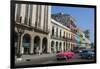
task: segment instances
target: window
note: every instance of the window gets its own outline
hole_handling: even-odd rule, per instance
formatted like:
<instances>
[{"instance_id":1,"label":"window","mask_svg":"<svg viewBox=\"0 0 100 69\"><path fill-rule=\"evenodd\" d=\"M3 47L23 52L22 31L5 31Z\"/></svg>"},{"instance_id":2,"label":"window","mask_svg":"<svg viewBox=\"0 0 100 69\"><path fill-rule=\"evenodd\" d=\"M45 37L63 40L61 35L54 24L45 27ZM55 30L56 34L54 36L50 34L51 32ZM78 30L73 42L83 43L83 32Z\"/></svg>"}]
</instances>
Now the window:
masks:
<instances>
[{"instance_id":1,"label":"window","mask_svg":"<svg viewBox=\"0 0 100 69\"><path fill-rule=\"evenodd\" d=\"M63 36L65 39L65 30L64 32L64 36Z\"/></svg>"},{"instance_id":2,"label":"window","mask_svg":"<svg viewBox=\"0 0 100 69\"><path fill-rule=\"evenodd\" d=\"M52 34L54 37L54 26L52 26Z\"/></svg>"},{"instance_id":3,"label":"window","mask_svg":"<svg viewBox=\"0 0 100 69\"><path fill-rule=\"evenodd\" d=\"M56 28L56 35L58 38L58 28Z\"/></svg>"},{"instance_id":4,"label":"window","mask_svg":"<svg viewBox=\"0 0 100 69\"><path fill-rule=\"evenodd\" d=\"M62 31L60 29L60 36L61 38L61 33Z\"/></svg>"},{"instance_id":5,"label":"window","mask_svg":"<svg viewBox=\"0 0 100 69\"><path fill-rule=\"evenodd\" d=\"M29 20L29 24L31 27L32 19L32 15L33 7L34 6L30 5L30 11Z\"/></svg>"},{"instance_id":6,"label":"window","mask_svg":"<svg viewBox=\"0 0 100 69\"><path fill-rule=\"evenodd\" d=\"M26 5L26 9L25 18L25 23L27 26L28 22L28 17L29 9L29 5Z\"/></svg>"},{"instance_id":7,"label":"window","mask_svg":"<svg viewBox=\"0 0 100 69\"><path fill-rule=\"evenodd\" d=\"M16 21L21 23L21 21L22 17L20 16L21 10L21 4L16 4L16 9L17 7L16 12Z\"/></svg>"}]
</instances>

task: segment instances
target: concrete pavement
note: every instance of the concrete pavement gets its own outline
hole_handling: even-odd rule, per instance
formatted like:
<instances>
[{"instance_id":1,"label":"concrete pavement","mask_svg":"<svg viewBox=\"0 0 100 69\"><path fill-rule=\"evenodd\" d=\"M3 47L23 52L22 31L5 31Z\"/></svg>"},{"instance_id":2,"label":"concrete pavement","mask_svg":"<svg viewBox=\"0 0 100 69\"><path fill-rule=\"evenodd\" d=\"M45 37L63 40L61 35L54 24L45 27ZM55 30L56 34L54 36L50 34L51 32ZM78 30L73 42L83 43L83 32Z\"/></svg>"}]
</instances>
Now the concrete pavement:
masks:
<instances>
[{"instance_id":1,"label":"concrete pavement","mask_svg":"<svg viewBox=\"0 0 100 69\"><path fill-rule=\"evenodd\" d=\"M57 63L63 63L76 62L86 62L95 61L93 60L83 59L82 60L78 54L75 54L75 55L72 59L59 61L56 60L56 55L54 54L44 54L40 55L23 55L22 57L22 61L14 63L16 64L16 66L30 65L46 64ZM31 59L27 61L26 62L27 59Z\"/></svg>"},{"instance_id":2,"label":"concrete pavement","mask_svg":"<svg viewBox=\"0 0 100 69\"><path fill-rule=\"evenodd\" d=\"M24 55L20 58L23 59L21 61L17 61L17 57L15 60L15 64L19 64L24 62L24 63L32 61L35 62L43 61L42 62L51 60L55 60L54 56L55 58L56 56L55 55L57 54L44 54L40 55L38 54L36 55Z\"/></svg>"}]
</instances>

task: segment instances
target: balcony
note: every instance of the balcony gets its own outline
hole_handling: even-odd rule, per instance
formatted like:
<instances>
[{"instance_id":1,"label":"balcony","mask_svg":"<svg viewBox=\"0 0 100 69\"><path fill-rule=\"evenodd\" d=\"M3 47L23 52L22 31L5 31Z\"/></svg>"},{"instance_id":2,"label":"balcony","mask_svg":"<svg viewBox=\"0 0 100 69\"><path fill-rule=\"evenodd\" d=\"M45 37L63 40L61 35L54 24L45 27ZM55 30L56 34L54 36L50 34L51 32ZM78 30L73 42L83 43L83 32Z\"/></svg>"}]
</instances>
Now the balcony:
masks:
<instances>
[{"instance_id":1,"label":"balcony","mask_svg":"<svg viewBox=\"0 0 100 69\"><path fill-rule=\"evenodd\" d=\"M71 32L76 34L78 32L75 30L71 30Z\"/></svg>"},{"instance_id":2,"label":"balcony","mask_svg":"<svg viewBox=\"0 0 100 69\"><path fill-rule=\"evenodd\" d=\"M18 29L19 27L25 29L32 31L33 30L36 32L47 34L49 33L49 29L45 30L42 30L41 28L30 26L25 24L19 23L16 22L15 25Z\"/></svg>"},{"instance_id":3,"label":"balcony","mask_svg":"<svg viewBox=\"0 0 100 69\"><path fill-rule=\"evenodd\" d=\"M15 20L15 25L17 28L21 28L26 29L32 31L34 30L36 32L47 34L51 31L48 29L46 29L44 30L39 27L34 26L36 27L30 25L29 23L28 25L25 23L21 23L22 21L22 17L17 17L16 22Z\"/></svg>"},{"instance_id":4,"label":"balcony","mask_svg":"<svg viewBox=\"0 0 100 69\"><path fill-rule=\"evenodd\" d=\"M15 25L17 28L21 28L29 30L33 30L33 27L30 25L28 25L24 23L22 23L22 16L17 16L15 23Z\"/></svg>"},{"instance_id":5,"label":"balcony","mask_svg":"<svg viewBox=\"0 0 100 69\"><path fill-rule=\"evenodd\" d=\"M66 41L76 43L78 41L76 39L70 38L68 38L67 36Z\"/></svg>"},{"instance_id":6,"label":"balcony","mask_svg":"<svg viewBox=\"0 0 100 69\"><path fill-rule=\"evenodd\" d=\"M66 40L66 39L63 35L62 37L54 35L51 35L52 40L53 39L62 40Z\"/></svg>"},{"instance_id":7,"label":"balcony","mask_svg":"<svg viewBox=\"0 0 100 69\"><path fill-rule=\"evenodd\" d=\"M47 34L51 31L48 29L44 30L38 27L34 27L34 31L37 32Z\"/></svg>"},{"instance_id":8,"label":"balcony","mask_svg":"<svg viewBox=\"0 0 100 69\"><path fill-rule=\"evenodd\" d=\"M33 30L33 27L22 23L16 22L15 21L15 25L17 28L21 28L29 30Z\"/></svg>"}]
</instances>

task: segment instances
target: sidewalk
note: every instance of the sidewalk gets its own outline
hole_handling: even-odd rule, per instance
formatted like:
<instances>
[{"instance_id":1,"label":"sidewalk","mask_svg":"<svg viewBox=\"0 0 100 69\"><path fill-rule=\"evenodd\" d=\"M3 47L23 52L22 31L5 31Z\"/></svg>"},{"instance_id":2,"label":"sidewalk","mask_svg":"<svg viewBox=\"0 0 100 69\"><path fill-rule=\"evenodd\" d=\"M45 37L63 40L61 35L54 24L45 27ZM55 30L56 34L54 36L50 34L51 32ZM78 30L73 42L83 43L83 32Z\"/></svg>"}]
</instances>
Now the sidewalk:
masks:
<instances>
[{"instance_id":1,"label":"sidewalk","mask_svg":"<svg viewBox=\"0 0 100 69\"><path fill-rule=\"evenodd\" d=\"M38 54L34 55L22 55L21 59L22 57L22 60L21 61L17 61L15 58L15 63L19 63L26 62L31 60L34 61L38 61L42 59L54 58L55 56L55 54L43 54L41 55Z\"/></svg>"}]
</instances>

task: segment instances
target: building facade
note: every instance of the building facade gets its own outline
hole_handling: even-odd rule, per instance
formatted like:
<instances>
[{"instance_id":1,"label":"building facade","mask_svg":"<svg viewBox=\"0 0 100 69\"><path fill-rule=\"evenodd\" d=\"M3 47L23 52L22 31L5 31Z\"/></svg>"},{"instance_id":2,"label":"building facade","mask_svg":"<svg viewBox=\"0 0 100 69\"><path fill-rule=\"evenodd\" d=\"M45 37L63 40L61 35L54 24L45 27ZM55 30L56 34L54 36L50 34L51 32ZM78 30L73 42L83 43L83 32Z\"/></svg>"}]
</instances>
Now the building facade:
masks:
<instances>
[{"instance_id":1,"label":"building facade","mask_svg":"<svg viewBox=\"0 0 100 69\"><path fill-rule=\"evenodd\" d=\"M82 30L78 28L77 31L77 38L76 36L77 43L77 47L82 48L90 48L91 46L90 45L91 43L89 39L87 38Z\"/></svg>"},{"instance_id":2,"label":"building facade","mask_svg":"<svg viewBox=\"0 0 100 69\"><path fill-rule=\"evenodd\" d=\"M67 39L67 41L69 44L70 47L71 45L71 50L75 49L73 48L76 47L76 38L75 40L76 34L76 27L74 18L70 15L69 14L59 13L55 13L57 14L52 14L51 17L56 21L60 23L70 29L70 37L72 38Z\"/></svg>"},{"instance_id":3,"label":"building facade","mask_svg":"<svg viewBox=\"0 0 100 69\"><path fill-rule=\"evenodd\" d=\"M81 30L76 31L76 27L77 28L75 24L75 20L71 16L67 14L59 13L52 15L51 14L51 6L44 5L28 4L16 4L15 7L15 24L14 33L15 41L14 39L15 49L15 53L17 56L20 55L38 54L47 53L57 53L58 51L62 51L62 52L66 51L70 51L74 50L74 48L78 46L80 47L87 46L85 47L89 48L90 43L89 39L86 38L84 34ZM77 41L76 43L76 39Z\"/></svg>"},{"instance_id":4,"label":"building facade","mask_svg":"<svg viewBox=\"0 0 100 69\"><path fill-rule=\"evenodd\" d=\"M71 49L72 51L76 48L77 42L76 43L76 38L77 34L76 36L77 28L77 27L75 23L75 20L71 15L68 20L68 22L66 26L69 28L70 28L71 32L71 37L70 41L71 45Z\"/></svg>"},{"instance_id":5,"label":"building facade","mask_svg":"<svg viewBox=\"0 0 100 69\"><path fill-rule=\"evenodd\" d=\"M70 44L69 46L70 42L68 42L68 39L72 38L70 36L71 32L70 29L58 22L53 19L51 19L50 32L51 40L50 38L51 48L51 52L54 53L59 52L57 51L62 51L63 52L68 50L72 48L71 47Z\"/></svg>"},{"instance_id":6,"label":"building facade","mask_svg":"<svg viewBox=\"0 0 100 69\"><path fill-rule=\"evenodd\" d=\"M32 54L45 53L49 53L50 51L49 44L50 38L49 34L50 30L49 24L50 26L51 10L50 6L44 5L27 4L16 4L15 7L15 49L16 47L15 51L16 49L15 53L18 54L18 53L23 54Z\"/></svg>"}]
</instances>

